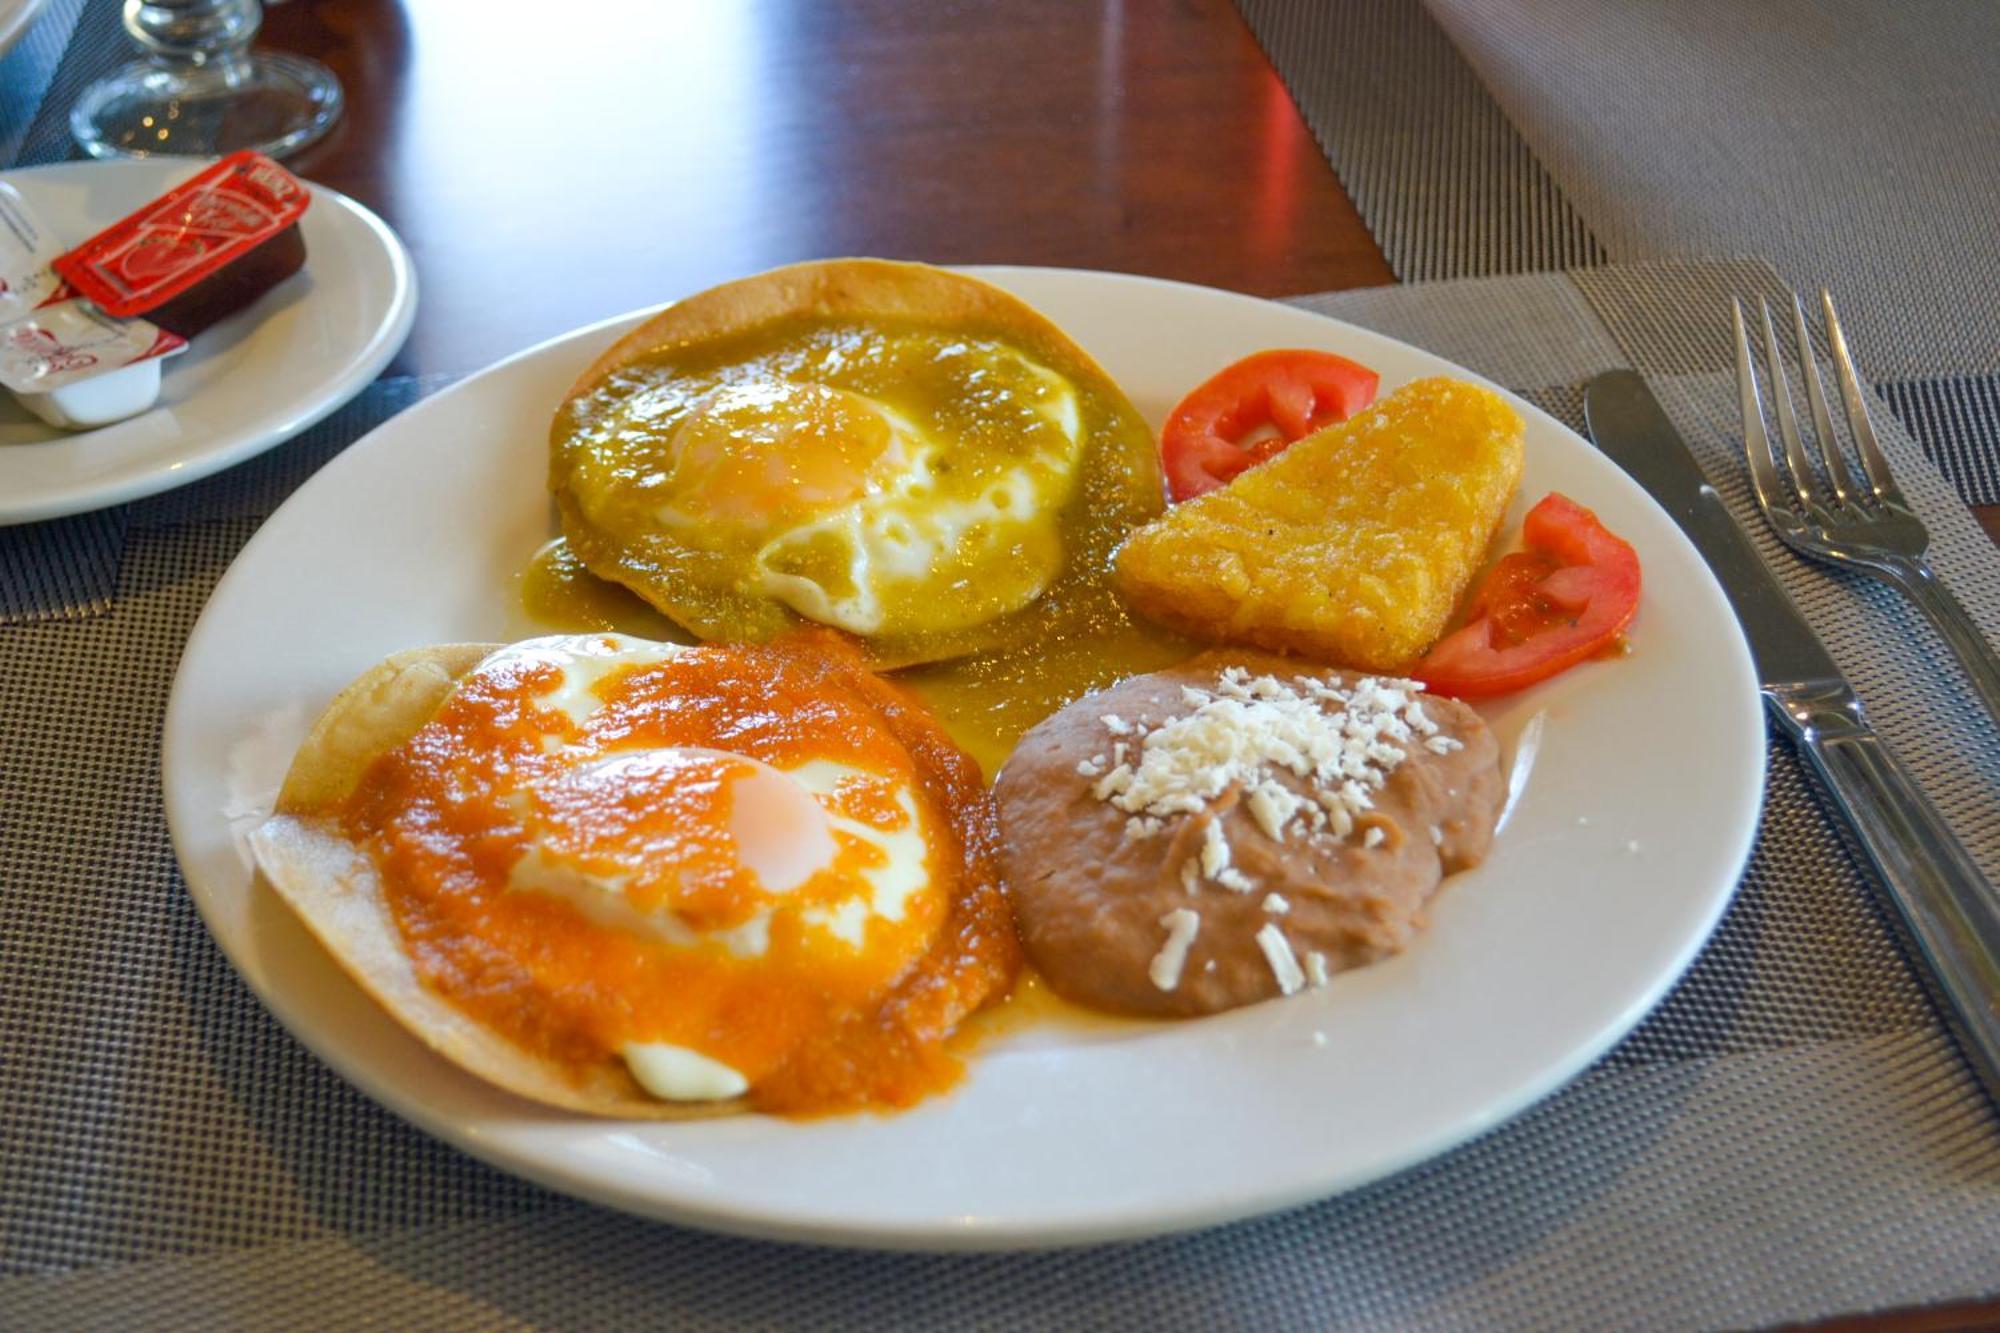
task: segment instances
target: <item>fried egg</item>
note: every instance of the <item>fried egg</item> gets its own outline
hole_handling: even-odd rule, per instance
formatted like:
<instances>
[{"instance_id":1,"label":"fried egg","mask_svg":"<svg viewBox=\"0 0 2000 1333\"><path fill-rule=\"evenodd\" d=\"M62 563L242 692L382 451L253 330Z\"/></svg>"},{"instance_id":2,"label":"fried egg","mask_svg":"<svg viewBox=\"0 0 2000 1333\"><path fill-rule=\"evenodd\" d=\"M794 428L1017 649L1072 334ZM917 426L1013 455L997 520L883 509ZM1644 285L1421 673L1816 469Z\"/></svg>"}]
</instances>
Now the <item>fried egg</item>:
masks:
<instances>
[{"instance_id":1,"label":"fried egg","mask_svg":"<svg viewBox=\"0 0 2000 1333\"><path fill-rule=\"evenodd\" d=\"M1041 599L1100 585L1118 538L1161 508L1159 478L1150 433L1108 377L1051 323L989 284L921 265L834 261L775 271L691 297L622 339L575 386L552 427L551 481L570 546L593 572L627 585L703 639L761 641L805 620L859 635L882 666L936 660L1033 637L1027 610Z\"/></svg>"},{"instance_id":2,"label":"fried egg","mask_svg":"<svg viewBox=\"0 0 2000 1333\"><path fill-rule=\"evenodd\" d=\"M700 1105L766 1098L774 1110L821 1110L915 1096L940 1069L937 1046L963 1011L1007 983L1016 948L990 867L977 767L838 646L692 647L598 634L544 638L495 649L455 676L416 727L389 727L345 694L294 766L312 799L292 802L252 840L266 874L363 982L440 1050L504 1086L562 1104L628 1112L641 1100ZM295 851L316 836L360 850L407 969L428 993L429 1016L400 1008L376 958L343 935L342 906ZM922 1042L895 999L904 986L927 990L942 978L965 997ZM332 768L324 747L370 733L379 751L339 799L314 773ZM498 1060L448 1038L466 1017L513 1049ZM408 682L388 674L363 696L404 700ZM989 947L959 948L968 916Z\"/></svg>"}]
</instances>

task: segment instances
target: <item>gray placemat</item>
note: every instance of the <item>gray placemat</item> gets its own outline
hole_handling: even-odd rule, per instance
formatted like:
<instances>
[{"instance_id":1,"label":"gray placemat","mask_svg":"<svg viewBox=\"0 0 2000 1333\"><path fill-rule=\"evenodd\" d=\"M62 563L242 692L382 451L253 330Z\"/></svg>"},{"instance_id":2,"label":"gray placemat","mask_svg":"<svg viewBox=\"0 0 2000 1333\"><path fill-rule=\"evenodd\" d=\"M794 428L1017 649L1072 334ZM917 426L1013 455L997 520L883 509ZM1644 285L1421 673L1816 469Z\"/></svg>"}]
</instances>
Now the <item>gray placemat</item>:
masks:
<instances>
[{"instance_id":1,"label":"gray placemat","mask_svg":"<svg viewBox=\"0 0 2000 1333\"><path fill-rule=\"evenodd\" d=\"M1686 255L1760 255L1801 291L1832 288L1860 362L1892 410L1970 503L2000 503L2000 97L2000 7L1977 0L1885 5L1877 0L1719 0L1627 5L1580 0L1238 0L1397 275L1405 280L1527 272Z\"/></svg>"},{"instance_id":2,"label":"gray placemat","mask_svg":"<svg viewBox=\"0 0 2000 1333\"><path fill-rule=\"evenodd\" d=\"M1738 898L1688 976L1634 1035L1569 1088L1475 1142L1393 1179L1305 1210L1191 1236L1064 1253L949 1257L862 1255L708 1236L615 1215L503 1177L408 1129L331 1074L264 1015L210 942L175 871L158 808L157 735L175 659L208 590L266 510L322 456L281 450L256 463L134 513L112 605L94 618L0 627L0 1325L41 1327L544 1326L1326 1327L1625 1328L1743 1325L1990 1294L2000 1288L2000 1133L1873 899L1786 749L1776 748L1762 833ZM1712 307L1686 297L1719 283L1776 292L1776 275L1757 265L1679 264L1441 283L1311 298L1301 304L1439 347L1575 421L1581 379L1611 364L1665 365L1648 376L1734 506L1743 506L1728 381L1699 350L1724 338ZM1862 689L1885 730L1990 869L2000 867L2000 739L1973 726L1935 644L1894 600L1788 557L1747 526ZM1983 538L1905 433L1887 421L1884 446L1937 535L1939 566L1990 629L2000 598Z\"/></svg>"},{"instance_id":3,"label":"gray placemat","mask_svg":"<svg viewBox=\"0 0 2000 1333\"><path fill-rule=\"evenodd\" d=\"M78 96L91 82L139 55L123 24L123 6L110 0L57 0L36 23L32 36L41 55L32 82L24 81L20 95L0 103L0 148L7 149L0 159L10 166L40 165L84 156L71 137L68 116Z\"/></svg>"},{"instance_id":4,"label":"gray placemat","mask_svg":"<svg viewBox=\"0 0 2000 1333\"><path fill-rule=\"evenodd\" d=\"M0 62L0 163L14 163L22 148L23 141L75 33L84 7L84 0L50 0Z\"/></svg>"},{"instance_id":5,"label":"gray placemat","mask_svg":"<svg viewBox=\"0 0 2000 1333\"><path fill-rule=\"evenodd\" d=\"M1281 76L1397 278L1405 282L1544 271L1599 263L1606 255L1587 225L1419 0L1237 0L1239 9Z\"/></svg>"}]
</instances>

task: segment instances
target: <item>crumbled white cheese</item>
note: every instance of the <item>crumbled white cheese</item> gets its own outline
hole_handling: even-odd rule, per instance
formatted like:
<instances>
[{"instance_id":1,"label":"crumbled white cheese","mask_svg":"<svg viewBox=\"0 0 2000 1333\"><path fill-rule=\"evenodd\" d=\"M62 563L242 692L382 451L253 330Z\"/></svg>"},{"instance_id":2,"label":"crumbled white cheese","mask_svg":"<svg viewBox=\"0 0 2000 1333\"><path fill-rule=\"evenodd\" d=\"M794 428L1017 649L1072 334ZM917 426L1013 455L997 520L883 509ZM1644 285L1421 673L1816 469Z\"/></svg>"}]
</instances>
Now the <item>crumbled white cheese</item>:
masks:
<instances>
[{"instance_id":1,"label":"crumbled white cheese","mask_svg":"<svg viewBox=\"0 0 2000 1333\"><path fill-rule=\"evenodd\" d=\"M1274 842L1283 842L1287 824L1305 803L1295 792L1278 784L1265 784L1251 791L1245 799L1244 805L1261 831Z\"/></svg>"},{"instance_id":2,"label":"crumbled white cheese","mask_svg":"<svg viewBox=\"0 0 2000 1333\"><path fill-rule=\"evenodd\" d=\"M1305 985L1305 977L1288 941L1276 923L1267 923L1256 934L1255 939L1270 967L1282 995L1289 996L1298 992Z\"/></svg>"},{"instance_id":3,"label":"crumbled white cheese","mask_svg":"<svg viewBox=\"0 0 2000 1333\"><path fill-rule=\"evenodd\" d=\"M1436 825L1432 825L1429 829L1429 837L1434 846L1441 846L1444 840L1444 834L1442 829Z\"/></svg>"},{"instance_id":4,"label":"crumbled white cheese","mask_svg":"<svg viewBox=\"0 0 2000 1333\"><path fill-rule=\"evenodd\" d=\"M1110 800L1130 786L1132 779L1132 772L1129 765L1120 764L1099 778L1092 788L1092 793L1095 798L1101 800Z\"/></svg>"},{"instance_id":5,"label":"crumbled white cheese","mask_svg":"<svg viewBox=\"0 0 2000 1333\"><path fill-rule=\"evenodd\" d=\"M1188 908L1177 908L1165 914L1158 923L1169 932L1161 947L1149 965L1148 974L1151 981L1159 990L1171 992L1178 987L1190 948L1199 930L1200 916Z\"/></svg>"},{"instance_id":6,"label":"crumbled white cheese","mask_svg":"<svg viewBox=\"0 0 2000 1333\"><path fill-rule=\"evenodd\" d=\"M1371 825L1365 832L1362 839L1364 848L1373 848L1382 844L1385 840L1386 836L1380 825Z\"/></svg>"},{"instance_id":7,"label":"crumbled white cheese","mask_svg":"<svg viewBox=\"0 0 2000 1333\"><path fill-rule=\"evenodd\" d=\"M1220 817L1208 819L1204 828L1200 859L1200 867L1203 875L1210 879L1218 879L1221 872L1231 865L1231 848L1222 829Z\"/></svg>"},{"instance_id":8,"label":"crumbled white cheese","mask_svg":"<svg viewBox=\"0 0 2000 1333\"><path fill-rule=\"evenodd\" d=\"M1156 726L1107 713L1100 719L1112 736L1130 737L1078 766L1079 776L1093 778L1092 795L1129 814L1127 836L1153 833L1171 816L1202 814L1233 788L1258 829L1274 842L1285 842L1296 829L1346 838L1353 833L1357 816L1373 808L1373 795L1418 743L1440 754L1460 744L1442 733L1420 704L1421 685L1406 679L1363 677L1347 685L1305 675L1287 681L1236 667L1226 669L1212 690L1183 686L1182 699L1191 712ZM1249 877L1236 867L1219 817L1210 815L1199 855L1200 876L1235 892L1253 891ZM1280 779L1287 773L1307 786L1305 795Z\"/></svg>"},{"instance_id":9,"label":"crumbled white cheese","mask_svg":"<svg viewBox=\"0 0 2000 1333\"><path fill-rule=\"evenodd\" d=\"M1327 985L1330 979L1330 973L1324 954L1317 950L1308 952L1305 965L1306 974L1313 988L1321 988Z\"/></svg>"},{"instance_id":10,"label":"crumbled white cheese","mask_svg":"<svg viewBox=\"0 0 2000 1333\"><path fill-rule=\"evenodd\" d=\"M1191 894L1198 891L1200 880L1200 870L1198 862L1195 858L1191 857L1182 863L1180 875L1182 885L1185 891Z\"/></svg>"},{"instance_id":11,"label":"crumbled white cheese","mask_svg":"<svg viewBox=\"0 0 2000 1333\"><path fill-rule=\"evenodd\" d=\"M1290 910L1290 902L1281 895L1276 893L1270 893L1265 896L1262 903L1263 911L1273 915L1286 915Z\"/></svg>"}]
</instances>

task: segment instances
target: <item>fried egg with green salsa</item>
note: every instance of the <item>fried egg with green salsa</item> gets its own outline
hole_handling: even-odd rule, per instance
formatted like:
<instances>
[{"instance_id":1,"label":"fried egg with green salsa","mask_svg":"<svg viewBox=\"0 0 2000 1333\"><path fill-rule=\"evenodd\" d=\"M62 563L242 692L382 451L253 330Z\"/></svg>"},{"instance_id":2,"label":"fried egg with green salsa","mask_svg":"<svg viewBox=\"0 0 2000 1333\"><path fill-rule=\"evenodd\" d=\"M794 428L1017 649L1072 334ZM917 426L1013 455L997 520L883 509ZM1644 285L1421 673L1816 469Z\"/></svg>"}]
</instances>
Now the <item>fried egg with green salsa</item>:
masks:
<instances>
[{"instance_id":1,"label":"fried egg with green salsa","mask_svg":"<svg viewBox=\"0 0 2000 1333\"><path fill-rule=\"evenodd\" d=\"M1030 642L1039 623L1078 598L1107 598L1110 556L1127 532L1160 512L1163 494L1151 432L1108 375L1052 323L1012 296L982 281L923 265L849 259L799 265L724 285L678 303L618 341L573 387L552 425L550 479L569 546L593 573L627 586L700 638L760 642L808 620L854 634L886 668Z\"/></svg>"}]
</instances>

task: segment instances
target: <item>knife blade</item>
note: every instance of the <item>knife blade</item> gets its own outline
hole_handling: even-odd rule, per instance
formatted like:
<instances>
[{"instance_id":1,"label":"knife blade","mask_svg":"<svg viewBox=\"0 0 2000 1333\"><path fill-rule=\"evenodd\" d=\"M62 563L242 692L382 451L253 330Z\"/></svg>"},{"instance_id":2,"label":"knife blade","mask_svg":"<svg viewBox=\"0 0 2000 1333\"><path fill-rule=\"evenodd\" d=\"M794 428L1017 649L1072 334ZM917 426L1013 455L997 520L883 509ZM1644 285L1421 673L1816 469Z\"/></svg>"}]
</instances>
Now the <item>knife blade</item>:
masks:
<instances>
[{"instance_id":1,"label":"knife blade","mask_svg":"<svg viewBox=\"0 0 2000 1333\"><path fill-rule=\"evenodd\" d=\"M1710 565L1736 613L1750 647L1761 681L1840 680L1842 674L1826 649L1771 574L1641 376L1627 369L1600 373L1585 386L1586 426L1597 448L1635 479L1672 516Z\"/></svg>"},{"instance_id":2,"label":"knife blade","mask_svg":"<svg viewBox=\"0 0 2000 1333\"><path fill-rule=\"evenodd\" d=\"M1831 656L1751 544L1641 376L1627 369L1594 376L1585 389L1586 426L1596 447L1640 483L1680 526L1717 576L1750 646L1767 710L1804 757L1876 871L1880 890L1906 927L1942 992L1945 1015L1989 1095L2000 1104L2000 894L1895 756L1869 726L1861 703Z\"/></svg>"}]
</instances>

